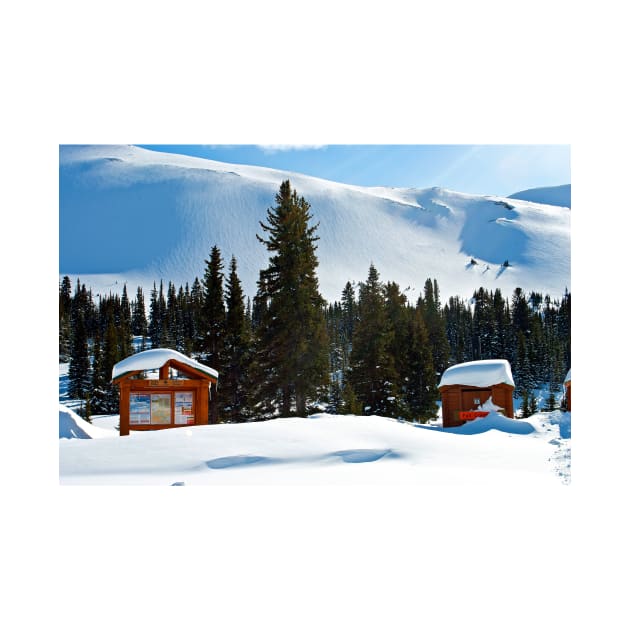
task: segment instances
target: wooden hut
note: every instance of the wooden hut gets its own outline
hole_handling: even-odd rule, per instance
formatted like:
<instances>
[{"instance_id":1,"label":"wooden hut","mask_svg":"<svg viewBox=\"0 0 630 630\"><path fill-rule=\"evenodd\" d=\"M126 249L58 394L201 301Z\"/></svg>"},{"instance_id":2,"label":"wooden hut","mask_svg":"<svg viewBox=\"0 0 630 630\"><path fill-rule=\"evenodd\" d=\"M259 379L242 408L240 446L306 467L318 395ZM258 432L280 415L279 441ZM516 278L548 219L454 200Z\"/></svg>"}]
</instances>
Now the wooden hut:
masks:
<instances>
[{"instance_id":1,"label":"wooden hut","mask_svg":"<svg viewBox=\"0 0 630 630\"><path fill-rule=\"evenodd\" d=\"M570 368L567 374L563 383L564 389L565 406L567 411L571 411L571 372Z\"/></svg>"},{"instance_id":2,"label":"wooden hut","mask_svg":"<svg viewBox=\"0 0 630 630\"><path fill-rule=\"evenodd\" d=\"M443 427L459 426L470 420L487 415L490 410L495 410L510 418L514 417L513 399L514 383L509 362L502 359L491 359L458 364L447 369L443 374L438 388L442 399L442 411Z\"/></svg>"},{"instance_id":3,"label":"wooden hut","mask_svg":"<svg viewBox=\"0 0 630 630\"><path fill-rule=\"evenodd\" d=\"M152 430L204 424L208 424L208 411L211 387L216 387L219 375L215 370L171 349L152 349L129 356L115 365L112 374L112 381L120 387L120 436L129 435L130 430Z\"/></svg>"}]
</instances>

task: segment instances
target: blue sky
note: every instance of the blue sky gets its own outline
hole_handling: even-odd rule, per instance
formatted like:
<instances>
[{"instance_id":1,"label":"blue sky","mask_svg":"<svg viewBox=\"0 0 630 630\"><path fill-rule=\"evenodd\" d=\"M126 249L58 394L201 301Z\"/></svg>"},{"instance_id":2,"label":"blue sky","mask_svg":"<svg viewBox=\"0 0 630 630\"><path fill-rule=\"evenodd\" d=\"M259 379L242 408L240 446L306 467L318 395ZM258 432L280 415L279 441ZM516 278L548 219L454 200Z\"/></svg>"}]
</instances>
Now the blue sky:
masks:
<instances>
[{"instance_id":1,"label":"blue sky","mask_svg":"<svg viewBox=\"0 0 630 630\"><path fill-rule=\"evenodd\" d=\"M465 193L505 196L525 189L566 184L570 183L570 145L323 145L319 146L281 145L137 145L150 149L197 156L230 163L256 165L298 172L344 183L368 186L414 187L421 188L438 186Z\"/></svg>"}]
</instances>

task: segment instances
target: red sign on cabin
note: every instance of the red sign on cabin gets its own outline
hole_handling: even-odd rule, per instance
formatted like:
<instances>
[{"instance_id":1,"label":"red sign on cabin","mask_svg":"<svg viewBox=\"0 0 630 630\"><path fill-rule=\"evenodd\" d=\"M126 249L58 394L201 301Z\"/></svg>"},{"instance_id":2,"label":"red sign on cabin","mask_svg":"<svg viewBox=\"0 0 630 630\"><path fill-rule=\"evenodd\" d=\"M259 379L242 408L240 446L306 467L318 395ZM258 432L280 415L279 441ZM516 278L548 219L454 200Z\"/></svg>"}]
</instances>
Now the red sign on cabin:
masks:
<instances>
[{"instance_id":1,"label":"red sign on cabin","mask_svg":"<svg viewBox=\"0 0 630 630\"><path fill-rule=\"evenodd\" d=\"M479 417L486 417L489 413L489 411L459 411L459 419L465 421L469 420L473 420Z\"/></svg>"}]
</instances>

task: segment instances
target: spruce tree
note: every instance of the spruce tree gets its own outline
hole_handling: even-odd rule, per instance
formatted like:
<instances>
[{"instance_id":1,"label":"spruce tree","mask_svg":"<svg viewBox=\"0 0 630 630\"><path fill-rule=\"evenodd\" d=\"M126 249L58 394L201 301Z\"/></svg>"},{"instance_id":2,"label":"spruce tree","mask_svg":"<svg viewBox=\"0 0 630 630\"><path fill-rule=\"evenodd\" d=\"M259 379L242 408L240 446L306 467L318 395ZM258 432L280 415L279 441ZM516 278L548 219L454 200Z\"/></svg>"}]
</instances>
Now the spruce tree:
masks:
<instances>
[{"instance_id":1,"label":"spruce tree","mask_svg":"<svg viewBox=\"0 0 630 630\"><path fill-rule=\"evenodd\" d=\"M59 296L59 361L68 362L70 357L71 337L72 330L71 325L72 294L71 293L72 288L70 278L65 275L60 285Z\"/></svg>"},{"instance_id":2,"label":"spruce tree","mask_svg":"<svg viewBox=\"0 0 630 630\"><path fill-rule=\"evenodd\" d=\"M441 310L437 280L426 279L424 287L424 298L419 298L417 306L421 308L424 321L426 325L429 337L429 342L431 346L433 362L436 372L441 374L448 366L449 362L450 348L446 332L446 324Z\"/></svg>"},{"instance_id":3,"label":"spruce tree","mask_svg":"<svg viewBox=\"0 0 630 630\"><path fill-rule=\"evenodd\" d=\"M102 338L99 330L96 335L93 341L93 351L92 378L90 398L92 412L98 414L109 412L108 402L109 390L109 381L111 378L111 374L106 374L103 358L102 345Z\"/></svg>"},{"instance_id":4,"label":"spruce tree","mask_svg":"<svg viewBox=\"0 0 630 630\"><path fill-rule=\"evenodd\" d=\"M293 189L287 179L281 185L275 198L276 206L267 210L267 223L259 222L267 237L256 236L270 254L268 267L261 271L257 299L259 314L257 361L261 382L260 398L265 412L277 407L282 416L291 415L293 408L298 416L307 416L309 405L319 397L328 383L328 343L324 313L324 301L319 292L317 275L316 236L317 225L311 226L310 204Z\"/></svg>"},{"instance_id":5,"label":"spruce tree","mask_svg":"<svg viewBox=\"0 0 630 630\"><path fill-rule=\"evenodd\" d=\"M154 282L151 293L149 313L149 320L148 331L151 343L151 348L159 348L164 346L166 335L166 328L165 324L166 314L166 305L163 293L163 282L161 279L160 284L159 293Z\"/></svg>"},{"instance_id":6,"label":"spruce tree","mask_svg":"<svg viewBox=\"0 0 630 630\"><path fill-rule=\"evenodd\" d=\"M124 358L133 354L133 343L132 320L131 307L127 293L126 284L124 284L121 298L119 304L119 315L117 324L119 328L120 359Z\"/></svg>"},{"instance_id":7,"label":"spruce tree","mask_svg":"<svg viewBox=\"0 0 630 630\"><path fill-rule=\"evenodd\" d=\"M369 269L367 281L359 287L358 316L354 331L349 373L348 378L354 392L362 407L362 411L368 415L377 415L396 416L397 408L396 404L398 393L396 386L398 379L391 350L393 331L386 313L384 287L380 281L378 272L372 263Z\"/></svg>"},{"instance_id":8,"label":"spruce tree","mask_svg":"<svg viewBox=\"0 0 630 630\"><path fill-rule=\"evenodd\" d=\"M201 353L203 361L208 365L218 371L220 376L223 370L225 322L226 315L223 291L223 262L219 248L215 245L211 250L210 259L205 261L206 267L202 283L203 291L203 301L200 312L199 335L198 349ZM213 384L211 388L209 411L209 420L211 424L219 423L219 405L217 387Z\"/></svg>"},{"instance_id":9,"label":"spruce tree","mask_svg":"<svg viewBox=\"0 0 630 630\"><path fill-rule=\"evenodd\" d=\"M223 371L221 375L221 386L218 391L219 400L221 407L220 412L224 422L238 422L247 420L251 415L248 408L248 397L251 386L249 371L252 344L250 324L246 316L243 292L240 280L237 273L237 260L232 256L226 287L226 316Z\"/></svg>"},{"instance_id":10,"label":"spruce tree","mask_svg":"<svg viewBox=\"0 0 630 630\"><path fill-rule=\"evenodd\" d=\"M70 361L68 371L68 393L70 398L84 400L89 391L91 381L89 351L88 350L88 339L85 321L85 313L77 303L73 318Z\"/></svg>"},{"instance_id":11,"label":"spruce tree","mask_svg":"<svg viewBox=\"0 0 630 630\"><path fill-rule=\"evenodd\" d=\"M114 365L122 359L120 352L119 333L115 324L115 320L111 312L107 319L103 343L102 358L102 366L105 411L109 413L115 413L119 407L119 400L117 387L112 382L112 373Z\"/></svg>"},{"instance_id":12,"label":"spruce tree","mask_svg":"<svg viewBox=\"0 0 630 630\"><path fill-rule=\"evenodd\" d=\"M132 323L131 321L132 334L136 336L147 337L148 325L146 315L144 297L142 288L138 285L136 298L132 306Z\"/></svg>"},{"instance_id":13,"label":"spruce tree","mask_svg":"<svg viewBox=\"0 0 630 630\"><path fill-rule=\"evenodd\" d=\"M404 397L407 415L407 419L423 422L436 416L437 411L437 401L439 394L437 387L436 372L433 365L433 360L426 326L423 319L421 310L416 308L410 314L408 322L407 343L405 349L406 365L404 377Z\"/></svg>"},{"instance_id":14,"label":"spruce tree","mask_svg":"<svg viewBox=\"0 0 630 630\"><path fill-rule=\"evenodd\" d=\"M202 303L200 314L200 325L198 349L202 354L204 360L210 366L220 372L223 346L223 337L225 329L225 318L226 314L224 301L223 284L223 271L224 266L219 248L215 245L211 250L210 258L205 261L206 267L202 283L203 290Z\"/></svg>"}]
</instances>

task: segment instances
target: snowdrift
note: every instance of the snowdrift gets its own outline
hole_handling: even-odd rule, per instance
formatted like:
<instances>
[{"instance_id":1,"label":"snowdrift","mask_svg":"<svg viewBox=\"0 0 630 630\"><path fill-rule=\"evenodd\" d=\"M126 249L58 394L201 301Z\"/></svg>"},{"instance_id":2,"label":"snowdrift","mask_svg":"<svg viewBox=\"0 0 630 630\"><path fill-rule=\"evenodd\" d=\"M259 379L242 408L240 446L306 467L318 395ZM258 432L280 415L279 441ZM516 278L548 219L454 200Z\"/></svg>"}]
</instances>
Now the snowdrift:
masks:
<instances>
[{"instance_id":1,"label":"snowdrift","mask_svg":"<svg viewBox=\"0 0 630 630\"><path fill-rule=\"evenodd\" d=\"M64 405L59 404L59 438L74 439L87 439L113 437L112 431L94 426L86 421L73 411Z\"/></svg>"},{"instance_id":2,"label":"snowdrift","mask_svg":"<svg viewBox=\"0 0 630 630\"><path fill-rule=\"evenodd\" d=\"M567 467L568 458L553 455L561 449L557 426L548 424L544 414L537 416L538 425L510 420L492 412L488 417L454 429L420 426L376 416L338 416L320 414L306 418L285 418L245 424L198 426L149 432L133 432L125 438L109 433L110 439L60 439L60 483L65 484L96 485L101 484L211 485L374 484L459 484L464 483L557 485L559 473L554 468ZM77 427L87 432L88 428L74 418Z\"/></svg>"},{"instance_id":3,"label":"snowdrift","mask_svg":"<svg viewBox=\"0 0 630 630\"><path fill-rule=\"evenodd\" d=\"M474 420L457 427L442 428L441 431L466 435L473 435L483 433L491 430L495 430L516 435L525 435L535 432L534 426L528 422L510 419L500 414L495 411L491 411L488 415Z\"/></svg>"}]
</instances>

